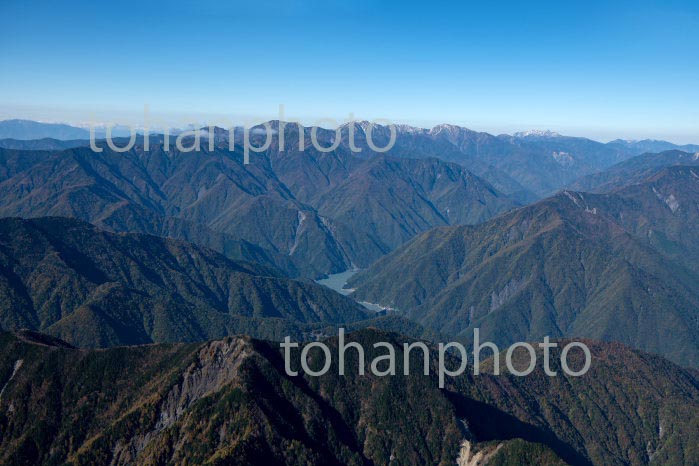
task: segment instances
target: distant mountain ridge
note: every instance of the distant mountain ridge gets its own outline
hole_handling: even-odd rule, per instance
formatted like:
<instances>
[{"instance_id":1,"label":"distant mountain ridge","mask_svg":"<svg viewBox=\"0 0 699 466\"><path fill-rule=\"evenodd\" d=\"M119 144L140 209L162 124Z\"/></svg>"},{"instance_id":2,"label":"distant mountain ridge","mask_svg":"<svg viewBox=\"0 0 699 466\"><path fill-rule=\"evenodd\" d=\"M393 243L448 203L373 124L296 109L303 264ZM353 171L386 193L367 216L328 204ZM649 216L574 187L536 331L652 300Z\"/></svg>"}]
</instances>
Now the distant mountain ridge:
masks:
<instances>
[{"instance_id":1,"label":"distant mountain ridge","mask_svg":"<svg viewBox=\"0 0 699 466\"><path fill-rule=\"evenodd\" d=\"M75 147L79 147L88 145L89 141L83 139L69 140L62 140L49 137L45 138L26 140L11 138L0 139L0 148L5 149L30 151L37 150L56 151Z\"/></svg>"},{"instance_id":2,"label":"distant mountain ridge","mask_svg":"<svg viewBox=\"0 0 699 466\"><path fill-rule=\"evenodd\" d=\"M605 169L628 158L648 152L658 152L672 150L699 152L699 145L678 145L665 141L648 140L638 141L614 140L606 144L582 137L570 137L548 130L534 130L496 136L485 132L477 132L456 125L441 124L429 129L403 125L395 125L398 135L395 146L388 151L389 155L412 158L435 157L460 164L477 175L485 179L499 190L525 202L549 195L580 177ZM68 138L58 137L48 129L32 138L22 137L26 133L14 134L11 129L19 120L0 121L0 129L4 123L8 130L0 135L0 147L19 149L32 147L19 141L5 140L2 138L35 139L55 137L55 139L87 139L87 136ZM347 150L350 127L354 130L357 145L366 155L370 150L366 142L366 132L370 125L368 121L346 123L340 129L342 140L341 147ZM388 127L374 124L372 134L377 146L384 147L389 137ZM335 131L320 128L320 141L332 143ZM228 131L217 127L215 134L217 138L228 138ZM282 123L278 121L272 121L265 124L277 132ZM250 129L252 133L264 134L263 124ZM35 141L34 148L48 149L50 144L47 140L42 145ZM243 128L234 128L238 142L242 140ZM287 131L294 128L295 123L286 123ZM97 137L104 137L104 129L99 129ZM25 121L25 125L42 125L35 122ZM59 147L62 143L54 143L53 147ZM310 131L310 126L306 132L306 139ZM124 136L123 131L114 134ZM73 128L78 131L86 131L80 128Z\"/></svg>"},{"instance_id":3,"label":"distant mountain ridge","mask_svg":"<svg viewBox=\"0 0 699 466\"><path fill-rule=\"evenodd\" d=\"M147 152L140 145L128 152L116 153L103 146L103 153L94 153L86 146L28 157L29 152L0 150L0 165L19 167L0 179L0 215L29 217L46 216L76 217L116 231L133 231L179 238L213 248L237 259L251 260L275 266L290 275L314 278L356 267L364 267L395 247L431 227L453 223L478 223L518 204L462 167L433 158L417 160L380 156L364 158L342 151L325 154L315 151L271 151L252 157L250 165L244 165L241 147L229 152L227 141L218 141L214 151L180 152L173 147L167 152L155 142Z\"/></svg>"},{"instance_id":4,"label":"distant mountain ridge","mask_svg":"<svg viewBox=\"0 0 699 466\"><path fill-rule=\"evenodd\" d=\"M646 144L622 144L617 141L605 144L585 138L564 136L551 131L528 131L511 135L503 134L497 136L450 124L442 124L429 129L410 127L405 125L397 126L398 134L395 145L388 153L394 155L416 157L433 156L463 165L471 171L487 180L500 190L515 197L524 202L531 201L554 193L582 176L598 172L632 157L648 152ZM387 144L389 133L386 127L375 127L373 133L378 146ZM679 146L660 140L663 150L688 150L695 146ZM361 125L355 125L357 133L361 134Z\"/></svg>"},{"instance_id":5,"label":"distant mountain ridge","mask_svg":"<svg viewBox=\"0 0 699 466\"><path fill-rule=\"evenodd\" d=\"M592 194L567 191L475 226L435 228L407 243L350 279L349 288L355 288L355 297L401 310L409 318L443 333L471 338L472 328L479 327L483 337L502 344L539 339L546 335L620 341L638 348L659 353L682 365L699 367L699 236L699 169L689 166L671 166L643 182L608 194Z\"/></svg>"},{"instance_id":6,"label":"distant mountain ridge","mask_svg":"<svg viewBox=\"0 0 699 466\"><path fill-rule=\"evenodd\" d=\"M517 132L511 135L516 138L555 138L562 137L562 134L549 130L527 130L529 131ZM502 136L507 137L507 134Z\"/></svg>"},{"instance_id":7,"label":"distant mountain ridge","mask_svg":"<svg viewBox=\"0 0 699 466\"><path fill-rule=\"evenodd\" d=\"M90 135L88 130L61 123L46 123L29 120L13 119L0 121L0 139L34 140L47 138L51 138L59 140L70 140L89 139Z\"/></svg>"},{"instance_id":8,"label":"distant mountain ridge","mask_svg":"<svg viewBox=\"0 0 699 466\"><path fill-rule=\"evenodd\" d=\"M690 153L685 151L671 150L658 153L648 153L637 156L615 165L603 171L585 176L577 180L571 185L571 189L600 193L607 192L634 184L640 183L657 173L670 166L699 166L699 151Z\"/></svg>"},{"instance_id":9,"label":"distant mountain ridge","mask_svg":"<svg viewBox=\"0 0 699 466\"><path fill-rule=\"evenodd\" d=\"M82 140L88 140L90 137L90 130L82 127L77 127L63 123L55 123L39 122L31 120L15 119L0 121L0 140L9 139L26 140L54 139L59 141ZM127 128L118 125L112 129L112 135L116 137L130 136ZM99 138L104 138L106 134L106 129L101 125L95 127L95 136ZM1 142L0 147L6 147Z\"/></svg>"},{"instance_id":10,"label":"distant mountain ridge","mask_svg":"<svg viewBox=\"0 0 699 466\"><path fill-rule=\"evenodd\" d=\"M651 140L649 139L637 141L633 141L619 139L609 142L610 145L617 145L625 147L639 153L655 153L676 150L687 152L699 152L699 145L693 144L680 145L660 140Z\"/></svg>"}]
</instances>

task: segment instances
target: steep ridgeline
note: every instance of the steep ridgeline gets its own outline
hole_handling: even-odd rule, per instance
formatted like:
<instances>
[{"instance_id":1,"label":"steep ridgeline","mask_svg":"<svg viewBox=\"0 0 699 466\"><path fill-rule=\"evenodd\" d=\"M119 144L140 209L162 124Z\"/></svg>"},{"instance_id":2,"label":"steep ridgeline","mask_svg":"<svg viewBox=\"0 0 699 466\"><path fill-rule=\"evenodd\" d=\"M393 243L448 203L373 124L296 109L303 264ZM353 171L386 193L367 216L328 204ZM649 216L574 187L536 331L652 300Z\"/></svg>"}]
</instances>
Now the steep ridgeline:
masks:
<instances>
[{"instance_id":1,"label":"steep ridgeline","mask_svg":"<svg viewBox=\"0 0 699 466\"><path fill-rule=\"evenodd\" d=\"M618 139L608 143L608 145L618 146L639 154L648 153L657 153L669 151L681 151L694 153L699 152L699 145L693 144L679 145L661 140L652 140L648 139L644 140L629 140Z\"/></svg>"},{"instance_id":2,"label":"steep ridgeline","mask_svg":"<svg viewBox=\"0 0 699 466\"><path fill-rule=\"evenodd\" d=\"M605 144L585 138L564 136L550 131L533 131L497 136L453 125L442 124L429 129L425 129L399 125L396 144L389 154L401 157L422 157L431 156L458 163L489 182L498 189L524 202L531 201L553 193L573 183L582 176L603 180L606 175L597 178L596 174L610 169L635 170L646 164L655 165L662 159L660 165L679 164L688 164L688 159L672 162L673 157L683 158L677 152L698 153L698 145L678 145L664 141L627 141L617 140ZM365 122L354 124L357 145L366 151L366 130L368 126ZM374 127L372 134L378 147L386 145L390 134L387 127ZM663 151L667 153L657 156L641 154ZM574 189L589 190L586 186L573 185ZM624 161L631 158L637 159L625 165Z\"/></svg>"},{"instance_id":3,"label":"steep ridgeline","mask_svg":"<svg viewBox=\"0 0 699 466\"><path fill-rule=\"evenodd\" d=\"M676 165L687 166L699 166L699 152L693 153L674 150L658 153L649 153L634 157L611 167L601 172L585 176L576 181L571 185L571 189L582 191L599 193L608 192L627 186L640 183L667 167Z\"/></svg>"},{"instance_id":4,"label":"steep ridgeline","mask_svg":"<svg viewBox=\"0 0 699 466\"><path fill-rule=\"evenodd\" d=\"M287 335L301 337L303 332L328 325L353 322L370 317L364 308L349 299L313 282L292 280L278 276L277 272L256 264L235 262L218 253L186 243L147 235L109 233L84 222L65 218L44 218L28 220L5 218L0 221L0 328L11 331L25 328L42 331L83 347L102 347L160 342L199 341L240 333L281 340Z\"/></svg>"},{"instance_id":5,"label":"steep ridgeline","mask_svg":"<svg viewBox=\"0 0 699 466\"><path fill-rule=\"evenodd\" d=\"M638 353L616 344L590 344L594 357L590 372L582 377L546 377L541 366L527 377L467 375L451 379L445 389L439 389L436 376L422 376L420 353L411 353L411 376L403 375L402 337L366 330L349 336L366 347L368 361L386 351L372 349L372 343L385 340L395 346L397 376L358 376L356 352L348 352L346 376L338 376L336 342L329 341L334 364L323 377L287 377L279 345L238 337L201 344L156 345L86 352L55 345L34 335L0 333L0 463L9 465L174 464L354 466L393 464L409 465L590 466L696 465L699 460L699 385L690 373L660 358ZM312 352L311 366L317 370L323 361ZM296 368L299 354L297 350L292 357Z\"/></svg>"},{"instance_id":6,"label":"steep ridgeline","mask_svg":"<svg viewBox=\"0 0 699 466\"><path fill-rule=\"evenodd\" d=\"M616 163L634 154L585 138L568 137L549 132L537 132L517 133L512 136L505 135L494 136L448 125L442 125L431 130L439 137L446 138L454 143L464 153L473 154L486 163L505 173L539 197L553 193L583 174L592 173Z\"/></svg>"},{"instance_id":7,"label":"steep ridgeline","mask_svg":"<svg viewBox=\"0 0 699 466\"><path fill-rule=\"evenodd\" d=\"M441 124L429 129L419 128L406 125L396 125L397 133L395 144L386 154L401 158L436 158L457 163L488 182L500 191L523 203L532 201L555 192L582 176L598 172L626 159L643 153L677 150L694 153L699 151L698 145L678 145L665 141L646 140L640 141L616 140L606 144L580 137L568 137L549 131L531 131L498 136L450 124ZM0 137L0 147L18 149L55 150L88 144L87 130L59 125L48 125L35 122L13 120L0 122ZM368 121L347 123L341 127L341 140L338 149L330 152L347 154L350 150L349 133L353 132L354 148L361 149L361 157L372 157L378 155L367 143ZM376 146L381 148L386 146L390 136L388 126L376 125L372 127L372 138ZM298 142L298 129L294 123L286 123L284 131L287 149ZM316 127L318 139L324 147L333 146L336 132ZM273 130L271 148L264 153L271 156L277 153L280 122L272 120L268 125ZM251 129L251 136L257 147L263 144L265 130L261 125ZM228 132L216 127L214 131L215 138L220 141L228 139ZM307 148L311 147L310 128L306 128L304 138ZM242 141L243 129L236 128L236 141ZM116 128L115 134L124 137L124 128ZM97 128L97 138L104 137L104 129ZM83 140L65 140L65 136L72 136Z\"/></svg>"},{"instance_id":8,"label":"steep ridgeline","mask_svg":"<svg viewBox=\"0 0 699 466\"><path fill-rule=\"evenodd\" d=\"M0 139L0 148L4 149L8 149L28 151L36 151L40 150L49 151L54 151L63 150L76 147L88 146L90 141L81 139L77 140L62 140L50 138L35 139L29 140L22 140L10 138L11 139Z\"/></svg>"},{"instance_id":9,"label":"steep ridgeline","mask_svg":"<svg viewBox=\"0 0 699 466\"><path fill-rule=\"evenodd\" d=\"M341 224L365 231L372 237L378 238L391 250L420 233L434 226L478 223L514 206L511 200L501 195L492 187L457 165L440 162L436 159L396 159L382 156L372 159L353 172L333 189L322 194L314 203L321 215L331 217Z\"/></svg>"},{"instance_id":10,"label":"steep ridgeline","mask_svg":"<svg viewBox=\"0 0 699 466\"><path fill-rule=\"evenodd\" d=\"M652 176L641 183L634 184L616 191L608 196L601 195L594 196L592 202L600 202L599 211L603 213L638 238L642 238L657 251L695 272L699 272L699 184L699 166L672 166L655 170Z\"/></svg>"},{"instance_id":11,"label":"steep ridgeline","mask_svg":"<svg viewBox=\"0 0 699 466\"><path fill-rule=\"evenodd\" d=\"M61 123L50 123L19 119L0 120L0 140L7 139L11 139L23 141L46 139L53 139L59 141L68 141L89 140L90 136L90 128L86 127L77 127ZM122 126L112 127L111 133L114 137L130 137L130 127ZM106 127L101 126L93 128L95 136L99 138L104 138L108 132Z\"/></svg>"},{"instance_id":12,"label":"steep ridgeline","mask_svg":"<svg viewBox=\"0 0 699 466\"><path fill-rule=\"evenodd\" d=\"M501 191L511 195L524 202L540 198L556 191L583 175L599 171L642 152L635 152L633 148L604 144L584 138L568 137L549 132L531 132L497 136L453 125L443 124L430 129L399 126L395 146L387 153L399 157L419 157L432 156L460 164L479 176L487 180ZM375 127L371 133L377 146L382 147L387 144L390 134L386 127ZM359 147L363 147L366 123L354 123Z\"/></svg>"},{"instance_id":13,"label":"steep ridgeline","mask_svg":"<svg viewBox=\"0 0 699 466\"><path fill-rule=\"evenodd\" d=\"M504 344L525 340L536 340L546 335L583 337L624 342L634 347L661 354L682 365L699 367L699 214L699 168L676 166L667 167L645 182L608 194L589 194L568 191L473 227L447 227L434 229L416 238L352 278L348 286L356 288L355 297L399 309L418 322L446 334L471 338L473 327L479 327L485 338Z\"/></svg>"},{"instance_id":14,"label":"steep ridgeline","mask_svg":"<svg viewBox=\"0 0 699 466\"><path fill-rule=\"evenodd\" d=\"M314 278L355 267L364 267L415 235L435 226L483 221L517 204L460 166L435 159L396 159L384 156L362 158L340 151L325 154L313 149L252 154L250 164L244 166L241 147L231 153L225 140L217 140L217 149L182 153L173 148L167 152L154 143L146 153L141 145L126 153L116 153L105 147L101 153L94 153L86 146L53 153L40 152L0 151L1 165L15 167L0 174L0 215L25 217L56 216L75 217L115 231L139 232L182 239L215 249L232 258L258 262L284 270L288 275Z\"/></svg>"},{"instance_id":15,"label":"steep ridgeline","mask_svg":"<svg viewBox=\"0 0 699 466\"><path fill-rule=\"evenodd\" d=\"M83 128L79 128L65 124L36 122L36 121L16 119L0 121L0 139L11 138L18 140L36 140L46 138L53 138L57 140L76 140L80 139L84 140L89 139L90 133L88 129Z\"/></svg>"}]
</instances>

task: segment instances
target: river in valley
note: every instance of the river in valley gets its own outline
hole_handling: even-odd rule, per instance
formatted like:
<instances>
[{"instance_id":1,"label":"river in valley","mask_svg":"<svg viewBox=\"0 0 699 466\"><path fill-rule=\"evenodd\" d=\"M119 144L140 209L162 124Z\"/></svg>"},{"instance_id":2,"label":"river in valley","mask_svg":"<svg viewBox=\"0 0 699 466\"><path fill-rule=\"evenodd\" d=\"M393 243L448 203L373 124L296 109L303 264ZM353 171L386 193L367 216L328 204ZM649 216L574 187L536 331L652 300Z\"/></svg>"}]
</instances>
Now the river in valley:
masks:
<instances>
[{"instance_id":1,"label":"river in valley","mask_svg":"<svg viewBox=\"0 0 699 466\"><path fill-rule=\"evenodd\" d=\"M357 269L352 269L340 273L328 275L328 278L317 280L318 283L346 296L351 294L355 289L345 288L350 278L361 270ZM392 308L364 301L357 301L366 308L377 313L387 311L395 311Z\"/></svg>"},{"instance_id":2,"label":"river in valley","mask_svg":"<svg viewBox=\"0 0 699 466\"><path fill-rule=\"evenodd\" d=\"M344 295L349 295L354 289L346 289L345 287L349 279L360 270L358 269L351 269L344 272L329 275L328 278L322 279L317 281L317 283L332 289L335 291Z\"/></svg>"}]
</instances>

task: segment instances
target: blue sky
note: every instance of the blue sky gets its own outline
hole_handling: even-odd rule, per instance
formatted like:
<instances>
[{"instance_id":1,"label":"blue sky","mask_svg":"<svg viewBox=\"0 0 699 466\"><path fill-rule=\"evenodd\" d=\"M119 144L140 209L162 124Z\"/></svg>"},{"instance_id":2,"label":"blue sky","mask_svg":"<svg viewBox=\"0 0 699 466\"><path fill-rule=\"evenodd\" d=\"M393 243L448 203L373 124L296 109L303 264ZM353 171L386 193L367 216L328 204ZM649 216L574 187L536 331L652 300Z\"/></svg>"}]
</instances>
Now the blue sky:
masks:
<instances>
[{"instance_id":1,"label":"blue sky","mask_svg":"<svg viewBox=\"0 0 699 466\"><path fill-rule=\"evenodd\" d=\"M530 129L548 129L605 140L615 138L663 138L678 142L699 142L699 2L669 1L502 2L292 1L224 2L204 1L109 2L2 0L0 7L0 118L21 118L78 123L90 121L140 123L146 104L153 118L172 124L275 118L282 103L288 118L312 123L323 117L344 121L350 113L361 119L383 118L424 126L447 122L496 133Z\"/></svg>"}]
</instances>

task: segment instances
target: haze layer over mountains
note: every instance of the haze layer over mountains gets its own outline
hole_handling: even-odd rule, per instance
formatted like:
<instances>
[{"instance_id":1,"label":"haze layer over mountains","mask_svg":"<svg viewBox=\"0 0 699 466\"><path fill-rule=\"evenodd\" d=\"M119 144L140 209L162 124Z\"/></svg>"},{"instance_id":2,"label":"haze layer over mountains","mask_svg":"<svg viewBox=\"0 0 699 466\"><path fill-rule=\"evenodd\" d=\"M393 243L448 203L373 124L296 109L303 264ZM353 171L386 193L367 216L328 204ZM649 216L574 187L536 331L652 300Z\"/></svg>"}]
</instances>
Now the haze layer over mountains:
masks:
<instances>
[{"instance_id":1,"label":"haze layer over mountains","mask_svg":"<svg viewBox=\"0 0 699 466\"><path fill-rule=\"evenodd\" d=\"M260 464L260 454L268 464L472 464L476 459L504 465L614 465L697 464L699 380L699 148L654 141L601 143L542 131L496 136L446 124L427 129L399 126L395 145L385 154L370 150L365 122L351 123L359 153L348 146L349 124L341 128L342 143L330 153L313 148L310 128L285 125L285 151L279 151L279 122L271 122L271 147L245 161L239 142L230 150L228 132L217 128L211 135L214 147L191 152L163 147L162 137L153 134L147 151L140 135L132 149L117 153L100 140L95 154L79 128L13 121L0 123L0 192L0 462L11 464ZM379 340L461 341L469 347L474 327L503 350L513 342L585 337L594 355L590 377L547 377L538 369L530 377L457 377L441 390L430 376L360 377L356 375L289 378L277 343L287 335L301 342L329 338L342 326L368 349ZM345 296L315 282L319 277L354 270ZM391 131L379 125L372 130L376 146L385 146ZM335 131L318 129L318 139L326 148L336 140ZM266 134L260 125L251 143L261 147Z\"/></svg>"}]
</instances>

